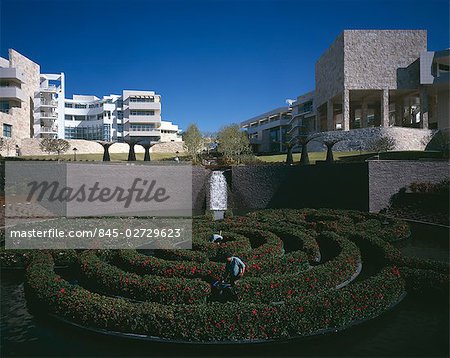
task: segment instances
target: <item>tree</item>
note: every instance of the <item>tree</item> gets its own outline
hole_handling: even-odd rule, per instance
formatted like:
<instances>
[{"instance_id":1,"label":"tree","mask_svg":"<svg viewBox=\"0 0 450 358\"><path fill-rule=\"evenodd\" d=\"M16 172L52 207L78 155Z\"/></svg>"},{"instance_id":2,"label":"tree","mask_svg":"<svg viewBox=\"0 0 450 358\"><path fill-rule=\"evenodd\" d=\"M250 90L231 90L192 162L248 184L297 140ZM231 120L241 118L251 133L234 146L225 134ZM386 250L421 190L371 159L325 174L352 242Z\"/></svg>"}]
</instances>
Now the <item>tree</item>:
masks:
<instances>
[{"instance_id":1,"label":"tree","mask_svg":"<svg viewBox=\"0 0 450 358\"><path fill-rule=\"evenodd\" d=\"M322 135L322 142L327 148L326 162L329 163L333 163L334 161L333 153L332 149L334 145L346 139L344 134L341 132L327 132Z\"/></svg>"},{"instance_id":2,"label":"tree","mask_svg":"<svg viewBox=\"0 0 450 358\"><path fill-rule=\"evenodd\" d=\"M69 142L63 139L44 138L40 143L40 148L41 150L50 154L55 152L58 156L59 159L60 154L64 153L69 150L70 146Z\"/></svg>"},{"instance_id":3,"label":"tree","mask_svg":"<svg viewBox=\"0 0 450 358\"><path fill-rule=\"evenodd\" d=\"M186 150L191 157L194 163L198 163L200 159L200 154L204 147L204 140L202 135L196 124L191 124L187 129L182 135L184 143L184 146Z\"/></svg>"},{"instance_id":4,"label":"tree","mask_svg":"<svg viewBox=\"0 0 450 358\"><path fill-rule=\"evenodd\" d=\"M14 149L15 149L16 143L16 141L12 138L1 138L0 141L0 150L6 150L8 156L10 155L10 151Z\"/></svg>"},{"instance_id":5,"label":"tree","mask_svg":"<svg viewBox=\"0 0 450 358\"><path fill-rule=\"evenodd\" d=\"M301 148L301 154L300 165L306 165L310 164L309 157L307 146L309 142L316 139L320 134L309 134L303 127L301 133L298 135L297 140Z\"/></svg>"},{"instance_id":6,"label":"tree","mask_svg":"<svg viewBox=\"0 0 450 358\"><path fill-rule=\"evenodd\" d=\"M438 151L442 153L443 158L449 158L450 150L450 129L446 128L448 129L442 129L429 138L429 140L426 144L426 146L425 150L434 150Z\"/></svg>"},{"instance_id":7,"label":"tree","mask_svg":"<svg viewBox=\"0 0 450 358\"><path fill-rule=\"evenodd\" d=\"M248 138L247 133L241 130L238 124L233 124L228 126L223 127L219 132L217 137L218 145L218 151L223 154L225 160L239 164L247 157L252 154L252 152L249 139Z\"/></svg>"},{"instance_id":8,"label":"tree","mask_svg":"<svg viewBox=\"0 0 450 358\"><path fill-rule=\"evenodd\" d=\"M386 135L369 141L368 146L369 151L379 152L377 153L390 151L396 148L396 140L392 137Z\"/></svg>"}]
</instances>

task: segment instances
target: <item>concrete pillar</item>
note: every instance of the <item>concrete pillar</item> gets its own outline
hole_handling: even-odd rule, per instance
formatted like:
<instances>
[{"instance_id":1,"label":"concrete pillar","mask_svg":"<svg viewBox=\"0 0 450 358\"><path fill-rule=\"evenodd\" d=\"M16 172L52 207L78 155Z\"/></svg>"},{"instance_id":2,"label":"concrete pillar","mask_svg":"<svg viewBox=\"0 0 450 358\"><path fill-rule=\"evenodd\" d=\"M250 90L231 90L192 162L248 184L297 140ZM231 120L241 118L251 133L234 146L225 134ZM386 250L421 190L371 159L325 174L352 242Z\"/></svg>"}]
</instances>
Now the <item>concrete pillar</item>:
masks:
<instances>
[{"instance_id":1,"label":"concrete pillar","mask_svg":"<svg viewBox=\"0 0 450 358\"><path fill-rule=\"evenodd\" d=\"M422 86L420 88L420 115L421 125L423 129L428 129L429 123L429 108L428 93L426 87Z\"/></svg>"},{"instance_id":2,"label":"concrete pillar","mask_svg":"<svg viewBox=\"0 0 450 358\"><path fill-rule=\"evenodd\" d=\"M328 100L327 103L327 130L330 131L335 130L334 119L334 113L333 102L332 100Z\"/></svg>"},{"instance_id":3,"label":"concrete pillar","mask_svg":"<svg viewBox=\"0 0 450 358\"><path fill-rule=\"evenodd\" d=\"M343 102L342 106L343 122L343 130L348 131L350 128L350 105L349 90L345 89L343 93Z\"/></svg>"},{"instance_id":4,"label":"concrete pillar","mask_svg":"<svg viewBox=\"0 0 450 358\"><path fill-rule=\"evenodd\" d=\"M402 126L403 118L404 107L403 103L403 99L397 99L395 103L395 125L398 126Z\"/></svg>"},{"instance_id":5,"label":"concrete pillar","mask_svg":"<svg viewBox=\"0 0 450 358\"><path fill-rule=\"evenodd\" d=\"M362 99L361 114L361 128L367 128L368 124L368 106L367 102L365 98Z\"/></svg>"},{"instance_id":6,"label":"concrete pillar","mask_svg":"<svg viewBox=\"0 0 450 358\"><path fill-rule=\"evenodd\" d=\"M382 91L381 106L381 113L380 118L381 116L381 121L380 126L383 127L389 127L389 90L387 89L383 89Z\"/></svg>"}]
</instances>

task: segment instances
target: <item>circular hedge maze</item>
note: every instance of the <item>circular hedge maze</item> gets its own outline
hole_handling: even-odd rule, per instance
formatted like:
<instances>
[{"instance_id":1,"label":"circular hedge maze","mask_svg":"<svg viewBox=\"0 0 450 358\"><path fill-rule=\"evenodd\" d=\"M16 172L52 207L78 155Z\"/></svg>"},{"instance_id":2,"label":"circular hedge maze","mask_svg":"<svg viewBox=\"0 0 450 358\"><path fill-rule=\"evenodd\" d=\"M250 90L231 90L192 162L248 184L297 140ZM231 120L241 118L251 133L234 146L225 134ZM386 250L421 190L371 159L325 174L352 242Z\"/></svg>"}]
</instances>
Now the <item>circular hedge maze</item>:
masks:
<instances>
[{"instance_id":1,"label":"circular hedge maze","mask_svg":"<svg viewBox=\"0 0 450 358\"><path fill-rule=\"evenodd\" d=\"M410 237L407 223L377 215L351 211L299 209L257 211L241 217L231 217L221 221L212 221L205 217L195 218L193 225L193 250L156 250L152 254L131 250L47 252L43 251L23 253L2 251L3 265L26 264L26 291L29 304L68 322L105 333L126 335L137 338L190 342L253 342L291 338L337 331L376 317L395 306L407 292L448 292L448 264L405 257L390 243ZM224 251L232 252L246 263L247 270L243 278L237 281L228 300L220 299L210 283L222 276L225 266L222 256ZM69 264L71 280L55 273L55 265ZM221 230L225 241L220 244L209 243L209 236Z\"/></svg>"}]
</instances>

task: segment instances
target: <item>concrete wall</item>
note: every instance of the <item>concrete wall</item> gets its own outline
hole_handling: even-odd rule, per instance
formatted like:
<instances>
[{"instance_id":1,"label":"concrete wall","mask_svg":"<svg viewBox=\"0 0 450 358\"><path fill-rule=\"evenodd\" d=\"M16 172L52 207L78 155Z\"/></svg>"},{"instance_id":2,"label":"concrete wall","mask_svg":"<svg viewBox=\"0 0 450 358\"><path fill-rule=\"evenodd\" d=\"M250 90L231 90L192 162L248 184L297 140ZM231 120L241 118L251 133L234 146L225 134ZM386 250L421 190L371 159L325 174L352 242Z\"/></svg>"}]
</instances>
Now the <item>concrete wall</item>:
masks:
<instances>
[{"instance_id":1,"label":"concrete wall","mask_svg":"<svg viewBox=\"0 0 450 358\"><path fill-rule=\"evenodd\" d=\"M449 162L432 162L410 161L368 161L369 185L369 211L376 212L388 206L390 198L402 188L414 182L438 182L449 178Z\"/></svg>"},{"instance_id":2,"label":"concrete wall","mask_svg":"<svg viewBox=\"0 0 450 358\"><path fill-rule=\"evenodd\" d=\"M345 87L349 89L381 89L386 88L393 89L397 89L397 70L400 68L406 68L419 58L421 52L427 50L427 34L426 30L346 30L344 33L344 75Z\"/></svg>"}]
</instances>

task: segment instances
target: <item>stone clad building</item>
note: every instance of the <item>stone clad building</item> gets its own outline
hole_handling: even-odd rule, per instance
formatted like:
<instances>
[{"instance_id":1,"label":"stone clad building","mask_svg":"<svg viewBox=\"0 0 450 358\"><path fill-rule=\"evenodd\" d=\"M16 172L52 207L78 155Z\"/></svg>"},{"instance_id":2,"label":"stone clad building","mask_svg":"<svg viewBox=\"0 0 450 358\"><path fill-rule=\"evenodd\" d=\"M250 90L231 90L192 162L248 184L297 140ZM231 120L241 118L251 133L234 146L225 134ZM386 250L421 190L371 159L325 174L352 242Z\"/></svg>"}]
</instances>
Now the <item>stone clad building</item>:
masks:
<instances>
[{"instance_id":1,"label":"stone clad building","mask_svg":"<svg viewBox=\"0 0 450 358\"><path fill-rule=\"evenodd\" d=\"M422 139L431 133L427 129L443 129L449 127L449 50L434 52L427 50L427 30L344 30L316 62L315 71L315 90L299 97L290 104L292 120L264 128L266 131L286 133L287 137L294 138L301 132L350 131L347 136L350 140L353 136L359 140L377 135L391 135L406 143L400 145L398 149L419 149L417 145L408 147L407 143L420 143ZM248 120L241 123L241 127L247 130L251 139L261 128L256 121ZM269 146L263 142L267 136L259 135L257 147L262 151Z\"/></svg>"},{"instance_id":2,"label":"stone clad building","mask_svg":"<svg viewBox=\"0 0 450 358\"><path fill-rule=\"evenodd\" d=\"M34 103L33 101L36 89L40 87L40 66L11 48L9 51L9 59L0 58L0 115L1 137L25 138L29 138L33 136L34 113Z\"/></svg>"}]
</instances>

